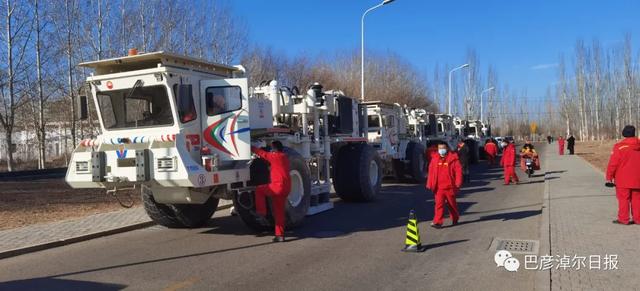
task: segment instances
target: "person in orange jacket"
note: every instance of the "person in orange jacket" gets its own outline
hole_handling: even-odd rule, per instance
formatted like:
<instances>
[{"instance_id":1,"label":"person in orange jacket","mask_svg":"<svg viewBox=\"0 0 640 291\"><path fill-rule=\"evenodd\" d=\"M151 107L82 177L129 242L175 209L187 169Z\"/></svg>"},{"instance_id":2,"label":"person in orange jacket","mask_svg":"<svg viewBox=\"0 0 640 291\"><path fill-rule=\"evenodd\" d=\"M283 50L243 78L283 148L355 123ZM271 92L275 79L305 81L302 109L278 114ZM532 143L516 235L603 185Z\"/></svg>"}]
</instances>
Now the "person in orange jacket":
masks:
<instances>
[{"instance_id":1,"label":"person in orange jacket","mask_svg":"<svg viewBox=\"0 0 640 291\"><path fill-rule=\"evenodd\" d=\"M606 174L606 180L610 183L615 183L616 191L616 195L618 202L618 217L613 223L626 225L631 224L629 214L629 208L630 204L634 224L640 224L640 140L636 139L635 127L628 125L621 131L624 139L614 145L608 164Z\"/></svg>"},{"instance_id":2,"label":"person in orange jacket","mask_svg":"<svg viewBox=\"0 0 640 291\"><path fill-rule=\"evenodd\" d=\"M284 232L286 221L285 210L287 199L291 189L290 164L288 157L284 152L284 147L280 141L274 141L271 143L272 149L271 153L256 147L252 147L252 151L261 158L267 161L270 166L270 183L257 186L255 193L255 201L256 211L259 215L266 216L267 214L266 202L265 200L266 196L270 196L272 200L272 207L275 225L275 233L274 242L285 242Z\"/></svg>"},{"instance_id":3,"label":"person in orange jacket","mask_svg":"<svg viewBox=\"0 0 640 291\"><path fill-rule=\"evenodd\" d=\"M443 223L444 211L444 204L448 208L453 225L457 225L459 218L459 214L455 196L459 190L463 182L463 177L462 168L456 153L449 151L447 144L443 143L438 145L438 156L434 156L429 164L428 176L427 181L426 188L432 191L435 196L434 198L435 202L434 217L431 226L435 228L441 228Z\"/></svg>"},{"instance_id":4,"label":"person in orange jacket","mask_svg":"<svg viewBox=\"0 0 640 291\"><path fill-rule=\"evenodd\" d=\"M504 185L509 185L512 179L517 185L519 181L518 177L515 171L516 155L516 150L515 146L511 141L505 140L502 145L503 145L503 154L500 163L504 170Z\"/></svg>"},{"instance_id":5,"label":"person in orange jacket","mask_svg":"<svg viewBox=\"0 0 640 291\"><path fill-rule=\"evenodd\" d=\"M484 149L485 152L487 157L488 163L490 166L495 164L495 159L497 155L498 151L497 145L490 139L488 139L485 144Z\"/></svg>"},{"instance_id":6,"label":"person in orange jacket","mask_svg":"<svg viewBox=\"0 0 640 291\"><path fill-rule=\"evenodd\" d=\"M558 139L558 151L559 155L564 155L564 151L565 141L563 137L561 136L559 136Z\"/></svg>"}]
</instances>

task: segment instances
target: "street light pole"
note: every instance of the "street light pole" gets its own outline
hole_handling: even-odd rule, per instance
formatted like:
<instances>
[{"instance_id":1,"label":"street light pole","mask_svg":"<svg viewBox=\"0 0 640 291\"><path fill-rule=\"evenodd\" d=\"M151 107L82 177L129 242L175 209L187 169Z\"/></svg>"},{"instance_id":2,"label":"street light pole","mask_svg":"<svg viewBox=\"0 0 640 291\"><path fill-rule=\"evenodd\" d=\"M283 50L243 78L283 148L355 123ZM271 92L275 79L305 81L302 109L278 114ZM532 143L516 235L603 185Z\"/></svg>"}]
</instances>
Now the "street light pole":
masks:
<instances>
[{"instance_id":1,"label":"street light pole","mask_svg":"<svg viewBox=\"0 0 640 291\"><path fill-rule=\"evenodd\" d=\"M491 87L486 89L481 92L480 105L480 120L482 123L483 119L483 94L490 91L495 89L495 87Z\"/></svg>"},{"instance_id":2,"label":"street light pole","mask_svg":"<svg viewBox=\"0 0 640 291\"><path fill-rule=\"evenodd\" d=\"M452 98L451 100L452 94L452 73L460 69L469 67L469 64L465 64L451 70L449 73L449 77L448 82L449 80L448 101L448 115L452 116Z\"/></svg>"},{"instance_id":3,"label":"street light pole","mask_svg":"<svg viewBox=\"0 0 640 291\"><path fill-rule=\"evenodd\" d=\"M361 18L361 100L363 101L365 100L364 89L364 20L366 15L371 11L382 6L390 3L396 0L384 0L383 2L370 8L364 12Z\"/></svg>"}]
</instances>

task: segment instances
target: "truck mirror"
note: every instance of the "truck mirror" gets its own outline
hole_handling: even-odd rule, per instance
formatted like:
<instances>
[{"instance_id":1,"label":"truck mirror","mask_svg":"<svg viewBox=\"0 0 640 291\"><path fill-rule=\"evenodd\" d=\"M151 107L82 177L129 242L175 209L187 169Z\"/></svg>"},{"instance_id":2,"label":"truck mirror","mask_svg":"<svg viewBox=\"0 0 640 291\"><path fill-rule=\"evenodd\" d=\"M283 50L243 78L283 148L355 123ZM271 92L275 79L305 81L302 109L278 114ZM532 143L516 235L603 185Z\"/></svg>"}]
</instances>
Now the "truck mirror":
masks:
<instances>
[{"instance_id":1,"label":"truck mirror","mask_svg":"<svg viewBox=\"0 0 640 291\"><path fill-rule=\"evenodd\" d=\"M78 97L78 104L77 119L80 120L86 120L88 117L88 100L86 95L81 95L79 96Z\"/></svg>"}]
</instances>

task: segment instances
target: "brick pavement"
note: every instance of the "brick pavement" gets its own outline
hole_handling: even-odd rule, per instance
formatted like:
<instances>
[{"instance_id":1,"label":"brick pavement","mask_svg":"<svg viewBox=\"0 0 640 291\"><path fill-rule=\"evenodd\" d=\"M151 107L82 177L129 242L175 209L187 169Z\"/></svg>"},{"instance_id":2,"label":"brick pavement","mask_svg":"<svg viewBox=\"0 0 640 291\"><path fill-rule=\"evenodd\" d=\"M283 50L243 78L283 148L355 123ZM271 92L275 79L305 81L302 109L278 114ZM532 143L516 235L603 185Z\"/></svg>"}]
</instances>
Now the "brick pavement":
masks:
<instances>
[{"instance_id":1,"label":"brick pavement","mask_svg":"<svg viewBox=\"0 0 640 291\"><path fill-rule=\"evenodd\" d=\"M0 258L8 257L85 240L97 237L149 226L154 224L146 214L142 207L134 207L134 208L111 212L92 215L83 218L79 218L63 221L34 225L18 228L0 231ZM221 200L218 208L226 208L230 205L230 201L226 200Z\"/></svg>"},{"instance_id":2,"label":"brick pavement","mask_svg":"<svg viewBox=\"0 0 640 291\"><path fill-rule=\"evenodd\" d=\"M551 290L640 290L640 257L638 253L640 249L640 225L612 225L617 213L617 203L614 189L604 187L604 174L577 156L557 156L555 144L544 149L547 190L546 212L549 232L540 239L550 241L550 254L556 258L567 255L572 257L571 263L582 261L580 257L586 257L586 265L577 271L577 265L564 270L557 261L553 263L554 267L550 270ZM617 270L604 270L604 258L608 255L617 255ZM600 269L596 268L599 255L601 264ZM594 260L593 268L590 268L590 259ZM579 258L574 261L573 256Z\"/></svg>"}]
</instances>

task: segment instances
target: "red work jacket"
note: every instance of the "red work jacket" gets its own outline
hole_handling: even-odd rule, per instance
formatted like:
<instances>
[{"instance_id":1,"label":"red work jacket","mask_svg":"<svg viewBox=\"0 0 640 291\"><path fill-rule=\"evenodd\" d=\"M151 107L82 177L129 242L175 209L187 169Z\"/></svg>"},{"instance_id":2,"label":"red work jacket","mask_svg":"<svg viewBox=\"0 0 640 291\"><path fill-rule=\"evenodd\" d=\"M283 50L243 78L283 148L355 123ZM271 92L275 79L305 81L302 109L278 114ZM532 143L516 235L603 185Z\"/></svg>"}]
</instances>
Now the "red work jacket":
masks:
<instances>
[{"instance_id":1,"label":"red work jacket","mask_svg":"<svg viewBox=\"0 0 640 291\"><path fill-rule=\"evenodd\" d=\"M496 156L497 154L497 145L491 142L486 144L485 145L484 149L487 154L491 156Z\"/></svg>"},{"instance_id":2,"label":"red work jacket","mask_svg":"<svg viewBox=\"0 0 640 291\"><path fill-rule=\"evenodd\" d=\"M617 188L640 189L640 141L635 137L630 137L622 140L614 145L607 167L606 178L608 180L614 180Z\"/></svg>"},{"instance_id":3,"label":"red work jacket","mask_svg":"<svg viewBox=\"0 0 640 291\"><path fill-rule=\"evenodd\" d=\"M252 151L258 155L261 158L267 161L270 165L270 184L280 184L283 189L290 189L291 185L290 170L290 163L288 158L286 154L282 152L268 152L256 147L252 147ZM286 191L288 195L289 191Z\"/></svg>"},{"instance_id":4,"label":"red work jacket","mask_svg":"<svg viewBox=\"0 0 640 291\"><path fill-rule=\"evenodd\" d=\"M438 149L437 145L432 145L425 150L425 154L427 161L428 164L433 158L438 156Z\"/></svg>"},{"instance_id":5,"label":"red work jacket","mask_svg":"<svg viewBox=\"0 0 640 291\"><path fill-rule=\"evenodd\" d=\"M426 187L434 192L438 189L452 189L456 190L460 188L463 182L462 172L462 168L458 158L457 154L449 152L445 157L434 157L429 164L428 175Z\"/></svg>"},{"instance_id":6,"label":"red work jacket","mask_svg":"<svg viewBox=\"0 0 640 291\"><path fill-rule=\"evenodd\" d=\"M513 143L510 143L503 151L503 155L500 164L503 166L515 166L516 160L516 151L515 147Z\"/></svg>"}]
</instances>

